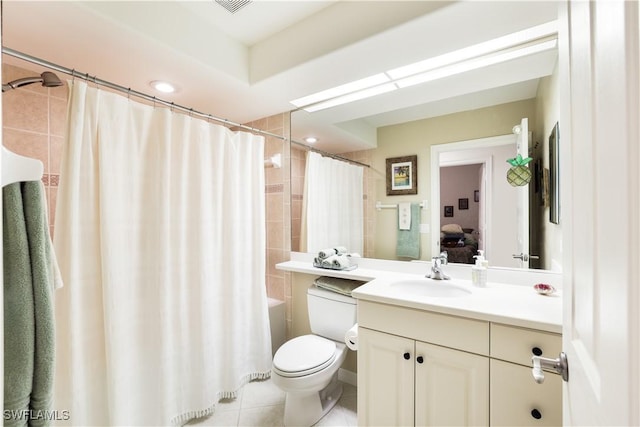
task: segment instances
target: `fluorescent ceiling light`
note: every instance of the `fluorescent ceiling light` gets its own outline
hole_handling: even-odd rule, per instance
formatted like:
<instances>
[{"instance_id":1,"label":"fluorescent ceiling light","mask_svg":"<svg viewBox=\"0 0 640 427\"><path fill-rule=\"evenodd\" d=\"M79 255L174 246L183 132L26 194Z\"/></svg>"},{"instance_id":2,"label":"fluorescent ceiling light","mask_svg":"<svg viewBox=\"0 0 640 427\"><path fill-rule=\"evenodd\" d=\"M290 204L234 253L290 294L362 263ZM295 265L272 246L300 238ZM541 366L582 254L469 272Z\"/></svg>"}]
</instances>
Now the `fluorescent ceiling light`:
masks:
<instances>
[{"instance_id":1,"label":"fluorescent ceiling light","mask_svg":"<svg viewBox=\"0 0 640 427\"><path fill-rule=\"evenodd\" d=\"M398 68L291 101L292 104L309 112L313 112L384 93L418 84L443 78L537 53L556 48L557 44L557 20L514 33Z\"/></svg>"},{"instance_id":2,"label":"fluorescent ceiling light","mask_svg":"<svg viewBox=\"0 0 640 427\"><path fill-rule=\"evenodd\" d=\"M324 101L347 94L371 87L386 83L390 81L389 77L382 73L376 75L352 82L320 92L304 97L291 101L291 103L297 107L302 107L319 102Z\"/></svg>"},{"instance_id":3,"label":"fluorescent ceiling light","mask_svg":"<svg viewBox=\"0 0 640 427\"><path fill-rule=\"evenodd\" d=\"M312 144L317 142L318 140L318 138L314 137L308 137L304 138L305 142Z\"/></svg>"},{"instance_id":4,"label":"fluorescent ceiling light","mask_svg":"<svg viewBox=\"0 0 640 427\"><path fill-rule=\"evenodd\" d=\"M547 41L493 55L477 58L473 60L458 63L414 76L399 80L395 82L400 88L404 88L423 83L478 69L541 52L554 49L557 44L557 39L547 40Z\"/></svg>"},{"instance_id":5,"label":"fluorescent ceiling light","mask_svg":"<svg viewBox=\"0 0 640 427\"><path fill-rule=\"evenodd\" d=\"M386 73L395 80L462 61L467 60L535 40L556 34L557 30L557 22L553 21L548 23L533 27L501 37L451 52L431 58L412 64L391 70Z\"/></svg>"},{"instance_id":6,"label":"fluorescent ceiling light","mask_svg":"<svg viewBox=\"0 0 640 427\"><path fill-rule=\"evenodd\" d=\"M327 100L327 101L314 104L304 108L305 111L309 112L313 112L359 100L385 93L398 89L396 85L392 83L382 85L362 90L358 92L352 93L339 97Z\"/></svg>"}]
</instances>

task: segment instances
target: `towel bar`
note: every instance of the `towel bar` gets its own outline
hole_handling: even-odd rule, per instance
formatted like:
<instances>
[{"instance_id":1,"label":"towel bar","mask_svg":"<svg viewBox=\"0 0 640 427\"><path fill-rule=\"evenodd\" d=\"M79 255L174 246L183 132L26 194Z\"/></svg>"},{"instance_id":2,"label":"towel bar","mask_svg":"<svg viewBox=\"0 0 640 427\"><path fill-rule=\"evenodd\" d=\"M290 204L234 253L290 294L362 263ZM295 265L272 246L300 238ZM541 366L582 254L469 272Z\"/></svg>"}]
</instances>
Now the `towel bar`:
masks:
<instances>
[{"instance_id":1,"label":"towel bar","mask_svg":"<svg viewBox=\"0 0 640 427\"><path fill-rule=\"evenodd\" d=\"M387 209L395 209L399 206L396 204L383 204L379 201L377 201L375 206L376 210ZM420 203L420 207L424 209L428 206L427 200L423 200L423 201L424 202Z\"/></svg>"}]
</instances>

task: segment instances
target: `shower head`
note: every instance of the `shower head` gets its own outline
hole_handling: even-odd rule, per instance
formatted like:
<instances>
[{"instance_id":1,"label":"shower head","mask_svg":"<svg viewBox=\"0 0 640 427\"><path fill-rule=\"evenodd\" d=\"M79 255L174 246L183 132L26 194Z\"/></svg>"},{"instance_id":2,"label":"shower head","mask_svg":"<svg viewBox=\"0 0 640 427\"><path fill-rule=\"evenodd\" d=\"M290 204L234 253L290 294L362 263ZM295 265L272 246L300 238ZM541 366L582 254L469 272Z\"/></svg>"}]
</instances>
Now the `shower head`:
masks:
<instances>
[{"instance_id":1,"label":"shower head","mask_svg":"<svg viewBox=\"0 0 640 427\"><path fill-rule=\"evenodd\" d=\"M63 85L62 81L53 72L45 71L38 77L28 77L15 80L6 84L2 84L2 92L17 88L34 83L42 83L42 86L47 87L57 87Z\"/></svg>"}]
</instances>

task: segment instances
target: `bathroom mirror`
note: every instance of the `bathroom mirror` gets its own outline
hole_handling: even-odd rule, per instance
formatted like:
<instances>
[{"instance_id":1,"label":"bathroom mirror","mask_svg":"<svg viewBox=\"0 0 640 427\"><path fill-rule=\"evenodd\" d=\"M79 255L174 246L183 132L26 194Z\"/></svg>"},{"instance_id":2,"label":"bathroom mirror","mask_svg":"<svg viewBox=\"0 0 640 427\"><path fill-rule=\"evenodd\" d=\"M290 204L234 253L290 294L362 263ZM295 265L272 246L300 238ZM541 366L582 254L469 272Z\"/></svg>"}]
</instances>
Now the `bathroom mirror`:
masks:
<instances>
[{"instance_id":1,"label":"bathroom mirror","mask_svg":"<svg viewBox=\"0 0 640 427\"><path fill-rule=\"evenodd\" d=\"M539 257L520 267L551 269L558 271L561 263L561 235L559 226L549 222L548 203L544 202L542 170L548 167L548 145L545 140L558 119L557 48L528 57L460 74L395 92L315 112L293 111L291 115L291 134L293 139L302 142L306 136L318 136L317 148L368 164L365 170L365 256L382 259L403 259L396 256L394 243L397 214L394 208L376 209L376 202L386 206L404 202L427 203L421 214L421 260L429 260L434 253L433 242L440 237L440 225L432 226L433 213L444 214L439 194L434 194L431 183L432 169L431 148L436 146L503 135L513 135L513 128L526 116L532 136L528 153L535 160L528 165L533 177L527 187L530 249L525 253ZM386 196L385 159L417 155L419 194L412 196ZM292 201L292 251L299 251L300 209L303 201L304 150L292 143ZM554 19L557 13L554 5L549 6L543 18L537 9L533 21L524 4L522 19L518 26L524 28ZM473 188L459 205L456 197L452 220L458 219L462 207L472 208L481 188ZM506 201L501 208L505 211L517 209L515 202ZM489 256L491 266L518 267L511 262L493 263ZM505 33L514 30L505 20ZM472 33L467 43L472 44L477 40ZM373 68L366 75L381 71ZM377 55L393 54L391 50ZM494 20L494 30L500 27Z\"/></svg>"}]
</instances>

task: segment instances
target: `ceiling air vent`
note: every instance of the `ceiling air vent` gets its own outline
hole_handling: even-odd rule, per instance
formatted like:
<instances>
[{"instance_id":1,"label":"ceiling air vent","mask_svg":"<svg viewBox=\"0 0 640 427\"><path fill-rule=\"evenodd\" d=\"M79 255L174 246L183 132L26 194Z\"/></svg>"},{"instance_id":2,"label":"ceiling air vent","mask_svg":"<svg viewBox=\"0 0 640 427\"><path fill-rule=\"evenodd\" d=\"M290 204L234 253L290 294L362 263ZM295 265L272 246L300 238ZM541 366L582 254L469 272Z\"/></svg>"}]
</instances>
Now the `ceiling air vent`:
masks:
<instances>
[{"instance_id":1,"label":"ceiling air vent","mask_svg":"<svg viewBox=\"0 0 640 427\"><path fill-rule=\"evenodd\" d=\"M251 3L253 0L215 0L217 4L223 7L229 12L233 14L235 13L245 6Z\"/></svg>"}]
</instances>

